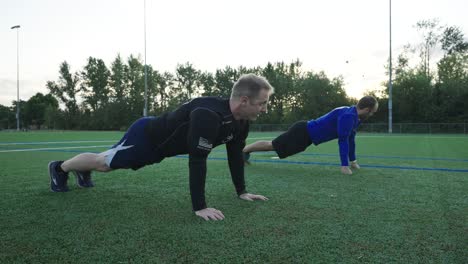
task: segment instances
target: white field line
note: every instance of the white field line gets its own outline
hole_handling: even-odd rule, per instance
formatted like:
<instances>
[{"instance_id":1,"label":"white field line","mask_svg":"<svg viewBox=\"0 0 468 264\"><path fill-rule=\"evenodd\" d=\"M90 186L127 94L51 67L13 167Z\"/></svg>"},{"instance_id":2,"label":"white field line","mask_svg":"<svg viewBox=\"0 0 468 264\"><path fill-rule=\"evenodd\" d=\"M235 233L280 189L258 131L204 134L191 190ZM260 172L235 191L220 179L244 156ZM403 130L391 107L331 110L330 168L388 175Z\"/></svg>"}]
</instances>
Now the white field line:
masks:
<instances>
[{"instance_id":1,"label":"white field line","mask_svg":"<svg viewBox=\"0 0 468 264\"><path fill-rule=\"evenodd\" d=\"M115 142L116 144L117 140L103 140L101 141L61 141L43 142L18 142L4 143L0 143L0 146L17 145L31 145L50 144L65 144L70 143L68 144L83 143L96 143Z\"/></svg>"},{"instance_id":2,"label":"white field line","mask_svg":"<svg viewBox=\"0 0 468 264\"><path fill-rule=\"evenodd\" d=\"M118 142L115 140L103 140L101 141L63 141L41 142L20 142L14 143L16 142L6 143L0 143L0 146L23 145L28 145L51 144L64 144L71 143L69 144L80 143L95 143ZM415 137L420 138L426 138L430 139L434 138L441 139L468 139L468 136L416 136L418 135L412 136L406 136L384 135L381 136L377 135L358 135L357 138L382 138L386 137L393 138L411 138ZM105 147L109 147L109 145L101 145L99 146L87 146L69 147L47 148L36 148L22 149L4 150L0 150L0 153L16 152L37 151L49 150L68 149L93 148ZM276 137L254 137L246 139L250 140L269 139L273 139Z\"/></svg>"},{"instance_id":3,"label":"white field line","mask_svg":"<svg viewBox=\"0 0 468 264\"><path fill-rule=\"evenodd\" d=\"M359 134L355 137L360 138L418 138L437 139L468 139L468 136L415 136L405 136L385 135L359 135ZM250 138L249 136L248 140L267 139L273 139L277 137L254 137Z\"/></svg>"},{"instance_id":4,"label":"white field line","mask_svg":"<svg viewBox=\"0 0 468 264\"><path fill-rule=\"evenodd\" d=\"M19 152L41 151L50 150L59 150L74 149L93 148L109 147L109 145L101 145L97 146L84 146L70 147L66 147L48 148L39 148L21 149L4 150L0 150L0 153Z\"/></svg>"},{"instance_id":5,"label":"white field line","mask_svg":"<svg viewBox=\"0 0 468 264\"><path fill-rule=\"evenodd\" d=\"M406 136L388 135L357 135L357 137L366 138L378 138L380 137L385 138L383 137L390 138L418 138L437 139L468 139L468 136L420 136L414 135Z\"/></svg>"}]
</instances>

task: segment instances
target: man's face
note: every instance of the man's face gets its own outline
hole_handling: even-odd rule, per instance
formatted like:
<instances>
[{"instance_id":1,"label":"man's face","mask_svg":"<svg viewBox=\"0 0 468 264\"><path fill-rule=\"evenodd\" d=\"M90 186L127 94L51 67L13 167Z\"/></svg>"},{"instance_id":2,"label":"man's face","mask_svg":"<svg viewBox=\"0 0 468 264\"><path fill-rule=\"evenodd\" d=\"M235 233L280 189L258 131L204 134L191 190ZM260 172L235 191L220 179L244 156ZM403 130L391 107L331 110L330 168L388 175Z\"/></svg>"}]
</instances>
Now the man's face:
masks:
<instances>
[{"instance_id":1,"label":"man's face","mask_svg":"<svg viewBox=\"0 0 468 264\"><path fill-rule=\"evenodd\" d=\"M374 108L367 108L365 109L366 111L360 115L359 114L359 119L363 121L368 119L368 118L372 116L377 112L378 108L378 104L376 104Z\"/></svg>"},{"instance_id":2,"label":"man's face","mask_svg":"<svg viewBox=\"0 0 468 264\"><path fill-rule=\"evenodd\" d=\"M261 113L265 113L267 112L267 108L269 97L269 93L266 89L262 89L256 98L250 98L246 97L244 102L243 119L246 119L252 121L256 120Z\"/></svg>"}]
</instances>

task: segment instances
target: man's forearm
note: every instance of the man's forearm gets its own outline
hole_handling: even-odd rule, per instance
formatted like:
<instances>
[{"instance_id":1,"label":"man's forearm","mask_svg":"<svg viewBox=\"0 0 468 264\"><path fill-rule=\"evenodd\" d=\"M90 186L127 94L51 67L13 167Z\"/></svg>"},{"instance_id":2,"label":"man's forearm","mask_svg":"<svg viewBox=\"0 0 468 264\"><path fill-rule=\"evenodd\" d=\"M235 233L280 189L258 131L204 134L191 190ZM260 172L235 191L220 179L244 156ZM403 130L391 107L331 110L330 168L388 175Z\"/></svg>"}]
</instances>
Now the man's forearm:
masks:
<instances>
[{"instance_id":1,"label":"man's forearm","mask_svg":"<svg viewBox=\"0 0 468 264\"><path fill-rule=\"evenodd\" d=\"M240 195L246 192L245 180L244 167L244 162L242 154L242 150L243 146L242 144L231 145L227 146L228 162L232 180L235 186L237 194Z\"/></svg>"},{"instance_id":2,"label":"man's forearm","mask_svg":"<svg viewBox=\"0 0 468 264\"><path fill-rule=\"evenodd\" d=\"M339 150L340 154L341 166L349 166L349 144L347 139L339 139L338 144L339 142Z\"/></svg>"},{"instance_id":3,"label":"man's forearm","mask_svg":"<svg viewBox=\"0 0 468 264\"><path fill-rule=\"evenodd\" d=\"M190 190L193 210L196 211L203 209L207 207L205 199L205 190L206 170L207 172L206 165L206 157L195 157L191 156L189 159L189 174Z\"/></svg>"}]
</instances>

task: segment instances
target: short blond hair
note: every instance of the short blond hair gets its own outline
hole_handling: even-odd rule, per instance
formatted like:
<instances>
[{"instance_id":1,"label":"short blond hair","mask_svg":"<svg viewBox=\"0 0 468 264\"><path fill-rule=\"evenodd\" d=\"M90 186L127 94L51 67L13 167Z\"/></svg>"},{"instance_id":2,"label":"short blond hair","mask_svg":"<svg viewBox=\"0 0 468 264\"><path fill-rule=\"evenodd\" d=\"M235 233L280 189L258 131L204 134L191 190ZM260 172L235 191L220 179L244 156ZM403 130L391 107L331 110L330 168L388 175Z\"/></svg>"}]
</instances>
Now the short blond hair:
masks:
<instances>
[{"instance_id":1,"label":"short blond hair","mask_svg":"<svg viewBox=\"0 0 468 264\"><path fill-rule=\"evenodd\" d=\"M232 89L231 94L231 99L235 98L239 98L242 96L246 96L250 98L257 98L261 90L265 89L265 90L269 91L270 95L274 93L274 88L268 81L265 77L254 75L256 74L244 74L237 80Z\"/></svg>"}]
</instances>

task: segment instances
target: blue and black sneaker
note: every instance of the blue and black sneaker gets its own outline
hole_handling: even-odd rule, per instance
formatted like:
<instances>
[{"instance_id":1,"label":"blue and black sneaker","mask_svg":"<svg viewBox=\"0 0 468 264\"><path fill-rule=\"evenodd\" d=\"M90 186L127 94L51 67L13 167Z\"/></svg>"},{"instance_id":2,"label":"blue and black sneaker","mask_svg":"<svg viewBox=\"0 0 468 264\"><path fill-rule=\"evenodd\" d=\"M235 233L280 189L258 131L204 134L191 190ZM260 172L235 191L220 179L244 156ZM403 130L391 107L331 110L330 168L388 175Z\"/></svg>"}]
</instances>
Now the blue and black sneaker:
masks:
<instances>
[{"instance_id":1,"label":"blue and black sneaker","mask_svg":"<svg viewBox=\"0 0 468 264\"><path fill-rule=\"evenodd\" d=\"M68 173L63 171L59 166L64 162L62 161L53 161L48 164L48 168L50 177L50 187L51 191L56 192L66 192L69 190L67 184L68 177Z\"/></svg>"},{"instance_id":2,"label":"blue and black sneaker","mask_svg":"<svg viewBox=\"0 0 468 264\"><path fill-rule=\"evenodd\" d=\"M76 181L78 186L83 188L94 187L94 184L92 180L91 179L91 172L89 171L73 171L76 177Z\"/></svg>"},{"instance_id":3,"label":"blue and black sneaker","mask_svg":"<svg viewBox=\"0 0 468 264\"><path fill-rule=\"evenodd\" d=\"M244 163L247 165L250 165L251 164L249 160L250 158L250 152L243 152Z\"/></svg>"}]
</instances>

